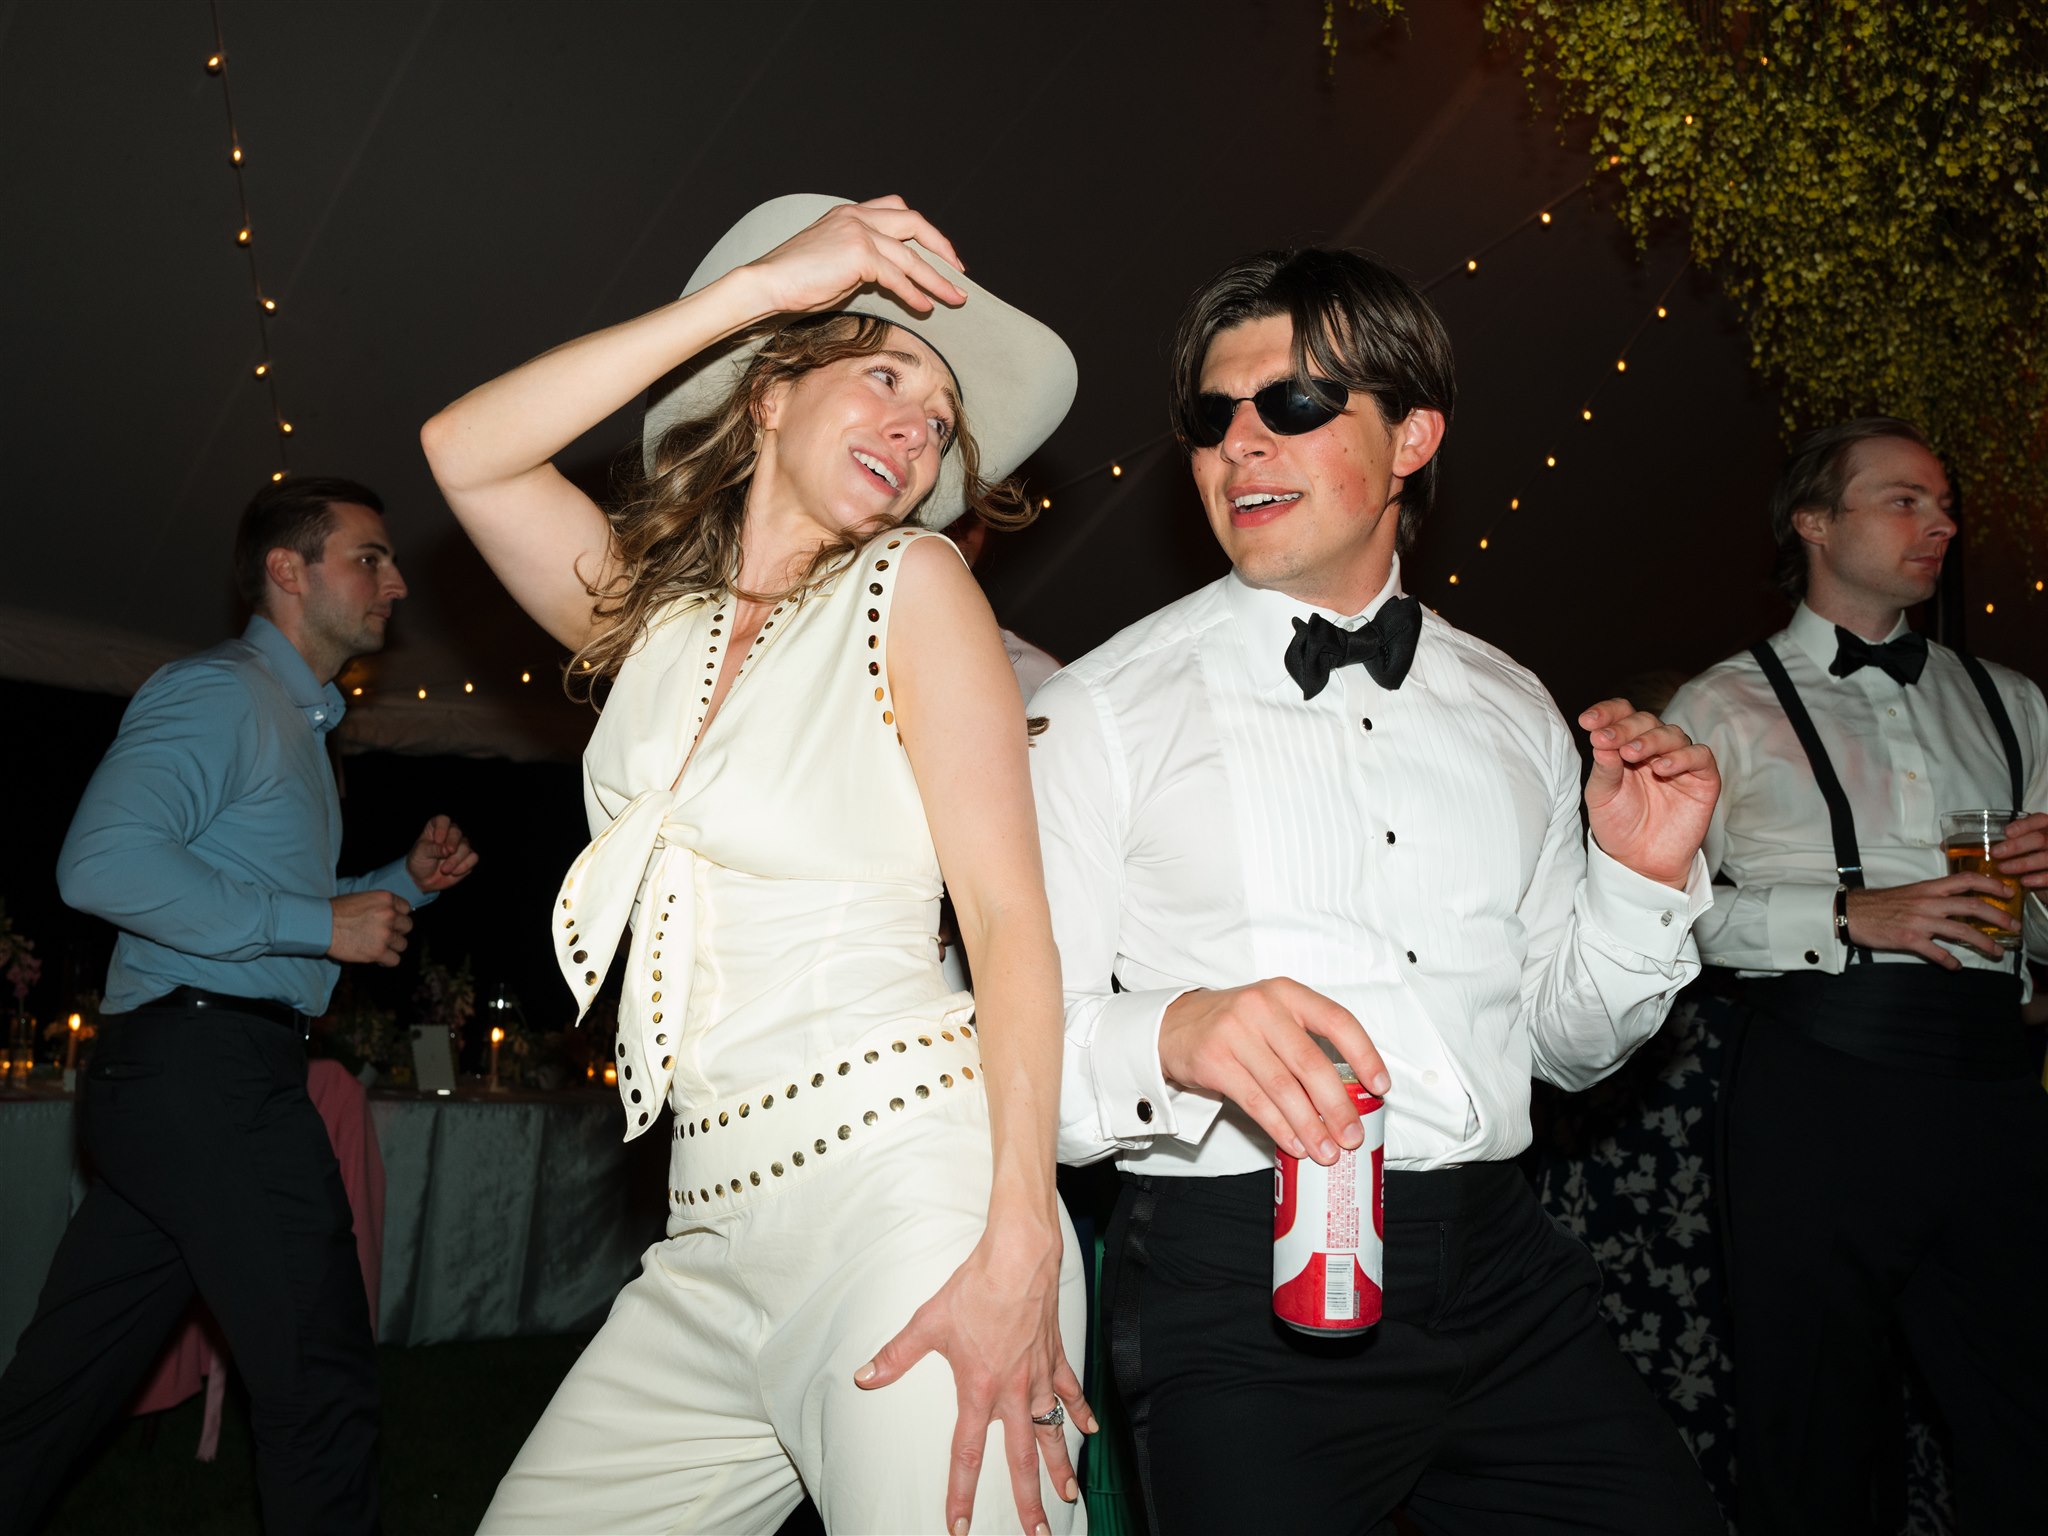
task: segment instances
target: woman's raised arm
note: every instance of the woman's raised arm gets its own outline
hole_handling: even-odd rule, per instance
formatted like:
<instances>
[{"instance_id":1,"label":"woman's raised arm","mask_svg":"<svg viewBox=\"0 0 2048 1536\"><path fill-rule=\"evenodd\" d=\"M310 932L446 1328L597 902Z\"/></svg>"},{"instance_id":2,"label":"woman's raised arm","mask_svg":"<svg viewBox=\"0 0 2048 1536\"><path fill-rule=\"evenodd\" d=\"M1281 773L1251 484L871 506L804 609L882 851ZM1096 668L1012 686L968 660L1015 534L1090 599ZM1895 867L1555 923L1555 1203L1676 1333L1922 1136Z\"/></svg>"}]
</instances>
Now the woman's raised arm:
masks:
<instances>
[{"instance_id":1,"label":"woman's raised arm","mask_svg":"<svg viewBox=\"0 0 2048 1536\"><path fill-rule=\"evenodd\" d=\"M697 292L626 322L566 343L469 392L425 423L420 437L433 473L455 515L516 602L557 641L575 650L595 636L589 588L613 575L610 526L596 506L553 467L551 457L686 360L736 332L776 315L828 308L867 283L885 287L919 310L929 310L935 298L958 304L966 297L904 243L913 238L952 260L952 247L924 220L893 197L836 208L760 260L734 269Z\"/></svg>"}]
</instances>

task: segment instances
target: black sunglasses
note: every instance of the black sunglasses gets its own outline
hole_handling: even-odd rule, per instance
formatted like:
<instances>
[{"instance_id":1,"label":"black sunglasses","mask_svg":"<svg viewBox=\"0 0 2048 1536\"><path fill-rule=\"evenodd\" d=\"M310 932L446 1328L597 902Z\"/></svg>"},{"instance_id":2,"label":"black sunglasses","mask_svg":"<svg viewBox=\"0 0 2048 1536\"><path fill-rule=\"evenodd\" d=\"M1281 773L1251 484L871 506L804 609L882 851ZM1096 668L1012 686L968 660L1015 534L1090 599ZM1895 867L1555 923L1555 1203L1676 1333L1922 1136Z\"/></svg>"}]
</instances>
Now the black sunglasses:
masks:
<instances>
[{"instance_id":1,"label":"black sunglasses","mask_svg":"<svg viewBox=\"0 0 2048 1536\"><path fill-rule=\"evenodd\" d=\"M1238 404L1250 399L1262 423L1272 432L1286 437L1309 433L1341 415L1348 404L1348 387L1327 379L1285 379L1268 385L1247 397L1229 397L1219 393L1204 392L1197 396L1193 420L1185 434L1192 447L1212 447L1221 443L1229 431Z\"/></svg>"}]
</instances>

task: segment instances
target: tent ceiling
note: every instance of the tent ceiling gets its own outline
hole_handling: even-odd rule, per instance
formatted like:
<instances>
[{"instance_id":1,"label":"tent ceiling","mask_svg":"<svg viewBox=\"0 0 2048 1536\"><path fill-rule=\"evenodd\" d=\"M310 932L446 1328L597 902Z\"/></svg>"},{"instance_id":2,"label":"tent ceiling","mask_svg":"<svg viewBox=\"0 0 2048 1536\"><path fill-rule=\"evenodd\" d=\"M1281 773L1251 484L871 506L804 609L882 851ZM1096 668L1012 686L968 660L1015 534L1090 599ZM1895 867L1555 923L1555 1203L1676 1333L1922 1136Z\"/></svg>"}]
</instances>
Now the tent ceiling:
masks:
<instances>
[{"instance_id":1,"label":"tent ceiling","mask_svg":"<svg viewBox=\"0 0 2048 1536\"><path fill-rule=\"evenodd\" d=\"M708 243L750 204L780 191L902 192L946 230L983 280L1064 332L1082 364L1076 410L1029 470L1056 506L992 563L990 589L1006 622L1068 656L1220 569L1174 453L1160 446L1164 337L1186 292L1230 255L1299 238L1363 243L1426 279L1454 267L1580 179L1582 162L1527 112L1516 68L1487 49L1473 0L1410 7L1406 26L1353 29L1334 82L1325 77L1316 0L864 6L355 0L282 6L220 0L260 263L279 306L273 357L296 470L350 474L382 490L412 590L352 722L359 744L539 755L571 751L589 716L552 687L558 653L497 589L437 499L417 449L417 425L442 403L523 356L671 297ZM209 643L236 622L224 567L236 511L276 464L238 218L206 4L80 3L0 11L0 126L10 237L0 248L10 369L5 562L0 562L0 670L86 686L129 688L150 659ZM1611 361L1683 259L1672 241L1640 255L1581 197L1488 254L1479 274L1434 289L1459 351L1462 396L1437 512L1408 574L1425 599L1536 667L1568 703L1649 669L1703 666L1772 621L1760 505L1780 453L1771 405L1749 379L1745 344L1705 282L1688 276L1619 385ZM637 425L622 413L563 455L570 472L594 486ZM1975 647L2040 671L2043 625L1984 620ZM1590 427L1577 414L1593 387L1603 390Z\"/></svg>"}]
</instances>

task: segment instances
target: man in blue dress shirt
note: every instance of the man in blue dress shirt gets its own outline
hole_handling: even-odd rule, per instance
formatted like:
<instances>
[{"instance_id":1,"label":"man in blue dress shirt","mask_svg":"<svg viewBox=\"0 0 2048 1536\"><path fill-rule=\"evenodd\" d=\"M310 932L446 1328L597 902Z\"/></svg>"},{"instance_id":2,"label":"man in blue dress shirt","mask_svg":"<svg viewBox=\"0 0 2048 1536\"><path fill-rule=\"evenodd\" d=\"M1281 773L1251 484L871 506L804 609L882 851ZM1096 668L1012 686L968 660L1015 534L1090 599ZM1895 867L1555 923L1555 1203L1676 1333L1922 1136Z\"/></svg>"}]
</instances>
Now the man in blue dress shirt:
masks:
<instances>
[{"instance_id":1,"label":"man in blue dress shirt","mask_svg":"<svg viewBox=\"0 0 2048 1536\"><path fill-rule=\"evenodd\" d=\"M340 1168L305 1086L304 1020L325 1010L341 963L398 964L415 908L466 877L478 857L446 816L433 817L407 856L364 877L337 878L341 808L323 743L346 709L333 680L350 658L381 649L394 603L406 594L374 492L348 480L288 480L264 489L242 514L235 551L236 584L255 612L242 636L162 668L138 692L79 805L57 868L65 901L118 927L99 1042L81 1091L82 1137L96 1176L54 1259L36 1312L0 1385L0 1533L29 1529L81 1452L122 1410L196 1294L220 1323L250 1391L264 1525L274 1532L361 1532L378 1528L378 1403L371 1323Z\"/></svg>"}]
</instances>

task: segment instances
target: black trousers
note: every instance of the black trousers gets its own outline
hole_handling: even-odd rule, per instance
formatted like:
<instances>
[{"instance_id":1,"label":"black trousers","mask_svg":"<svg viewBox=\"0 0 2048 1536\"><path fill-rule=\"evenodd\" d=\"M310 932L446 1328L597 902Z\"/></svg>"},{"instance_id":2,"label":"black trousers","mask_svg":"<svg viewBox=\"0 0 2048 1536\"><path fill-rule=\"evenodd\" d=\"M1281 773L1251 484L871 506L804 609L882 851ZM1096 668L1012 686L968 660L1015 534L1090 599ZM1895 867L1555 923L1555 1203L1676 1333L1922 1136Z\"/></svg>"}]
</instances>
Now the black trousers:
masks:
<instances>
[{"instance_id":1,"label":"black trousers","mask_svg":"<svg viewBox=\"0 0 2048 1536\"><path fill-rule=\"evenodd\" d=\"M375 1352L350 1210L330 1142L306 1091L306 1061L299 1036L271 1021L213 1010L144 1009L105 1024L81 1093L82 1133L95 1177L53 1260L34 1317L0 1383L0 1534L29 1531L88 1445L120 1415L197 1293L220 1323L250 1394L264 1527L279 1536L369 1532L379 1528Z\"/></svg>"},{"instance_id":2,"label":"black trousers","mask_svg":"<svg viewBox=\"0 0 2048 1536\"><path fill-rule=\"evenodd\" d=\"M1980 1082L1884 1067L1806 1040L1780 1020L1757 1014L1746 1027L1724 1095L1728 1263L1735 1372L1738 1509L1743 1536L1824 1536L1873 1532L1872 1481L1904 1455L1893 1340L1903 1342L1952 1437L1953 1491L1960 1530L1971 1533L2048 1531L2048 1482L2039 1466L2048 1438L2048 1095L2034 1076Z\"/></svg>"},{"instance_id":3,"label":"black trousers","mask_svg":"<svg viewBox=\"0 0 2048 1536\"><path fill-rule=\"evenodd\" d=\"M1131 1419L1154 1536L1256 1531L1386 1533L1397 1505L1429 1536L1587 1536L1725 1536L1726 1525L1683 1443L1598 1318L1600 1275L1584 1248L1550 1221L1513 1164L1478 1164L1450 1171L1386 1175L1385 1314L1364 1340L1323 1340L1287 1329L1271 1315L1272 1174L1166 1179L1128 1175L1109 1234L1106 1277L1112 1361Z\"/></svg>"}]
</instances>

